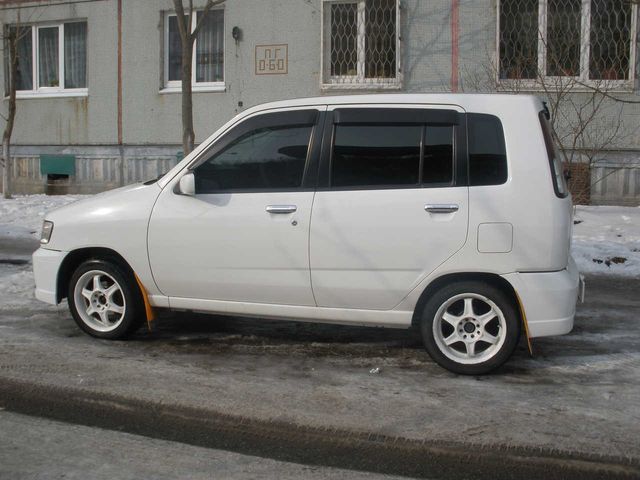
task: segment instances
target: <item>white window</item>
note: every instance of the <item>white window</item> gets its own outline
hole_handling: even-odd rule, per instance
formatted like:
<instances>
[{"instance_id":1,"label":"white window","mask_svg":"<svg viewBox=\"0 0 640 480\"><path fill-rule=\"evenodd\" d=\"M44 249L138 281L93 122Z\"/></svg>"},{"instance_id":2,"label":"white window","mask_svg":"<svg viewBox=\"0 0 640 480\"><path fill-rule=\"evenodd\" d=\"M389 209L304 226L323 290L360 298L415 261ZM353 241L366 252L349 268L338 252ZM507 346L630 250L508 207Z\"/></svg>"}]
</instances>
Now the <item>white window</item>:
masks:
<instances>
[{"instance_id":1,"label":"white window","mask_svg":"<svg viewBox=\"0 0 640 480\"><path fill-rule=\"evenodd\" d=\"M399 0L323 0L322 9L323 24L322 37L322 88L399 88L401 84L399 18Z\"/></svg>"},{"instance_id":2,"label":"white window","mask_svg":"<svg viewBox=\"0 0 640 480\"><path fill-rule=\"evenodd\" d=\"M86 21L22 26L18 35L18 76L16 80L17 96L41 96L87 95L86 61L87 57L87 25ZM5 94L9 91L8 48L5 48ZM4 28L16 30L16 26L9 26Z\"/></svg>"},{"instance_id":3,"label":"white window","mask_svg":"<svg viewBox=\"0 0 640 480\"><path fill-rule=\"evenodd\" d=\"M621 0L499 0L498 35L499 81L506 82L515 80L533 83L546 79L572 79L587 85L605 81L616 86L633 86L635 66L635 51L637 15L637 5Z\"/></svg>"},{"instance_id":4,"label":"white window","mask_svg":"<svg viewBox=\"0 0 640 480\"><path fill-rule=\"evenodd\" d=\"M192 62L192 83L195 90L224 90L224 9L212 9L208 13L196 37ZM181 87L182 69L182 48L177 16L171 12L165 15L164 30L164 83L165 91L179 91ZM195 30L197 24L203 13L199 10L193 19L189 22L191 31Z\"/></svg>"}]
</instances>

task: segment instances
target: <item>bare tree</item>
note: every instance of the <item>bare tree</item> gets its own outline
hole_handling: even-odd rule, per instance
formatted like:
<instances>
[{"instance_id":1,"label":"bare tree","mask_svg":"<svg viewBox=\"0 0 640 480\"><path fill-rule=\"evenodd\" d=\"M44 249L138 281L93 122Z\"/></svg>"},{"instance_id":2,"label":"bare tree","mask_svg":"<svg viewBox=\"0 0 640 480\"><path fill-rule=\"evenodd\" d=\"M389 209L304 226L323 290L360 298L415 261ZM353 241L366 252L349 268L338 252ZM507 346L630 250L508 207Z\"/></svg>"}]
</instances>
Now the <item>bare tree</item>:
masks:
<instances>
[{"instance_id":1,"label":"bare tree","mask_svg":"<svg viewBox=\"0 0 640 480\"><path fill-rule=\"evenodd\" d=\"M617 64L602 71L599 79L583 81L575 70L576 66L566 67L566 59L569 55L569 46L561 44L554 49L550 49L542 32L538 31L538 37L545 49L547 66L551 64L555 70L554 75L549 75L538 63L537 51L533 56L531 50L519 43L511 47L508 65L500 65L500 60L487 51L487 60L481 69L463 73L463 89L467 91L498 91L509 93L538 92L546 101L551 114L551 127L564 164L569 169L576 163L588 164L589 168L601 157L602 153L618 146L627 138L637 134L640 127L636 125L622 125L627 104L640 103L636 100L622 97L617 79L624 78L623 67ZM587 193L592 184L582 189L571 188L578 198ZM629 0L636 3L640 0Z\"/></svg>"},{"instance_id":2,"label":"bare tree","mask_svg":"<svg viewBox=\"0 0 640 480\"><path fill-rule=\"evenodd\" d=\"M191 24L194 20L194 13L193 0L189 0L186 11L182 0L174 0L174 6L176 14L182 49L181 53L182 69L182 119L183 133L182 138L183 148L183 152L185 156L191 152L194 148L195 136L193 121L192 80L192 63L194 43L201 28L208 14L213 7L222 4L226 0L208 0L198 19L195 28L191 29Z\"/></svg>"},{"instance_id":3,"label":"bare tree","mask_svg":"<svg viewBox=\"0 0 640 480\"><path fill-rule=\"evenodd\" d=\"M3 173L2 177L3 187L3 197L6 199L11 198L11 169L12 165L11 154L11 138L13 131L16 112L16 95L18 76L18 45L21 38L25 33L25 29L21 27L20 16L20 11L17 12L17 21L15 25L5 26L3 38L6 58L7 71L6 72L7 78L8 98L7 113L1 117L5 120L5 126L2 138L2 160Z\"/></svg>"}]
</instances>

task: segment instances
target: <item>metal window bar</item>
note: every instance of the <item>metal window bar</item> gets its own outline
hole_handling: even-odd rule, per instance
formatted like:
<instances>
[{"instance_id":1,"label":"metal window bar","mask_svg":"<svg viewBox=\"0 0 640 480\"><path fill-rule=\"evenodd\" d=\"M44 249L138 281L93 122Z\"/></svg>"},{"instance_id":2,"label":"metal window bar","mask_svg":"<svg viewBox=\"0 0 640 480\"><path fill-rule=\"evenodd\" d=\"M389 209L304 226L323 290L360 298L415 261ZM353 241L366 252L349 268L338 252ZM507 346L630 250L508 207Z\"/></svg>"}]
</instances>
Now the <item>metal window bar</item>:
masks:
<instances>
[{"instance_id":1,"label":"metal window bar","mask_svg":"<svg viewBox=\"0 0 640 480\"><path fill-rule=\"evenodd\" d=\"M372 87L397 86L400 82L400 67L399 0L323 0L323 50L322 55L323 77L322 81L325 86L367 86Z\"/></svg>"},{"instance_id":2,"label":"metal window bar","mask_svg":"<svg viewBox=\"0 0 640 480\"><path fill-rule=\"evenodd\" d=\"M497 46L498 65L497 81L524 81L532 84L541 78L566 79L576 79L586 84L605 81L613 85L633 87L635 72L638 5L628 0L499 0L497 20L498 25Z\"/></svg>"}]
</instances>

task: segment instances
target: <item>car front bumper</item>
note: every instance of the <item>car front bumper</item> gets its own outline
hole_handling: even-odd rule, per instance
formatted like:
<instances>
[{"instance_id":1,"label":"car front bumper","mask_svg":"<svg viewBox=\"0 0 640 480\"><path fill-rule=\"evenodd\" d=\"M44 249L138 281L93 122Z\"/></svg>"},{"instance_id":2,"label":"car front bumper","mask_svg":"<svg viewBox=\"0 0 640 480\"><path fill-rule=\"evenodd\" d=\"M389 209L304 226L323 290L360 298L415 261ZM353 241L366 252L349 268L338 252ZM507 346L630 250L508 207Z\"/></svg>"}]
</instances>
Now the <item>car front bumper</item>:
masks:
<instances>
[{"instance_id":1,"label":"car front bumper","mask_svg":"<svg viewBox=\"0 0 640 480\"><path fill-rule=\"evenodd\" d=\"M502 276L514 287L526 316L529 338L567 334L572 330L578 297L584 297L584 282L572 257L569 257L569 264L565 270L554 272L539 272L523 273L519 272Z\"/></svg>"},{"instance_id":2,"label":"car front bumper","mask_svg":"<svg viewBox=\"0 0 640 480\"><path fill-rule=\"evenodd\" d=\"M59 251L46 249L42 247L35 251L32 258L35 281L35 296L37 299L50 304L58 304L57 293L57 280L60 267L67 253Z\"/></svg>"}]
</instances>

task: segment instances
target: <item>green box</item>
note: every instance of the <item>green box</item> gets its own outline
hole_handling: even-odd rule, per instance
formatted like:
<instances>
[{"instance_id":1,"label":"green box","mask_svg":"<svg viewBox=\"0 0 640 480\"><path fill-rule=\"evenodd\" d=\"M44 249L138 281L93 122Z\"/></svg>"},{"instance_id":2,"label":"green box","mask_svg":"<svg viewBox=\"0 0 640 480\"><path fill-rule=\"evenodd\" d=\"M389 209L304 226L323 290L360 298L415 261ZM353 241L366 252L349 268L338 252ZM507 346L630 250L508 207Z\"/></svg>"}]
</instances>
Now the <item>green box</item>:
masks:
<instances>
[{"instance_id":1,"label":"green box","mask_svg":"<svg viewBox=\"0 0 640 480\"><path fill-rule=\"evenodd\" d=\"M60 175L75 175L75 163L76 159L75 155L40 155L40 170L42 175L47 175L51 174Z\"/></svg>"}]
</instances>

